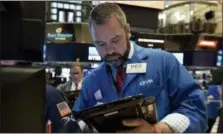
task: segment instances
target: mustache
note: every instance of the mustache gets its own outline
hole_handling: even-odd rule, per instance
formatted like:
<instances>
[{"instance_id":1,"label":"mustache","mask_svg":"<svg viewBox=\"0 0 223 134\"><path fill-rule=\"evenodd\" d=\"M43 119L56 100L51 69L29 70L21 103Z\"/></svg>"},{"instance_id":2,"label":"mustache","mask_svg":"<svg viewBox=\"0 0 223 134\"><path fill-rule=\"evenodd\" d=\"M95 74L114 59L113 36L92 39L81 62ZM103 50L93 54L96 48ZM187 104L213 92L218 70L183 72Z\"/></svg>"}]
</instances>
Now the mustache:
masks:
<instances>
[{"instance_id":1,"label":"mustache","mask_svg":"<svg viewBox=\"0 0 223 134\"><path fill-rule=\"evenodd\" d=\"M118 53L111 53L113 54L108 54L103 58L106 60L112 57L117 56L122 57L122 55Z\"/></svg>"}]
</instances>

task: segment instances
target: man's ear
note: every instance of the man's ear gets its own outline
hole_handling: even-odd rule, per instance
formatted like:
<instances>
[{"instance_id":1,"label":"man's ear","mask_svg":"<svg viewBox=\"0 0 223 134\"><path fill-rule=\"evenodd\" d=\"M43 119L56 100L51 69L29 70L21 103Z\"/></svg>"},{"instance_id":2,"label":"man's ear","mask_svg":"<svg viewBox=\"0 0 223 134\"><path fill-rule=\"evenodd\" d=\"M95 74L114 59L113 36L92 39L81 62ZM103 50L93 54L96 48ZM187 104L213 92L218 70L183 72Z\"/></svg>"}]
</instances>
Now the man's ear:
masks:
<instances>
[{"instance_id":1,"label":"man's ear","mask_svg":"<svg viewBox=\"0 0 223 134\"><path fill-rule=\"evenodd\" d=\"M126 26L126 31L128 39L130 39L131 35L130 25L127 23Z\"/></svg>"}]
</instances>

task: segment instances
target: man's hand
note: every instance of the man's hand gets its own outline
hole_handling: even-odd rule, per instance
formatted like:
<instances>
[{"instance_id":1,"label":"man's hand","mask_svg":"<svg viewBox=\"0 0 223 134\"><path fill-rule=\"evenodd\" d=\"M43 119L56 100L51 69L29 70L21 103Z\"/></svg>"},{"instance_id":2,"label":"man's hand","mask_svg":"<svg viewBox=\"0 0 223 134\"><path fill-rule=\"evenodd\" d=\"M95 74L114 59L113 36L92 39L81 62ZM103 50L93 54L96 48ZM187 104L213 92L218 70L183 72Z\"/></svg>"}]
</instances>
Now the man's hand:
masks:
<instances>
[{"instance_id":1,"label":"man's hand","mask_svg":"<svg viewBox=\"0 0 223 134\"><path fill-rule=\"evenodd\" d=\"M168 133L172 133L172 131L165 123L161 123L161 122L154 125L149 124L148 122L142 119L134 119L130 120L125 120L123 121L123 125L124 125L128 127L136 127L130 130L124 131L121 132L128 133L155 133L157 132L162 133L160 132Z\"/></svg>"},{"instance_id":2,"label":"man's hand","mask_svg":"<svg viewBox=\"0 0 223 134\"><path fill-rule=\"evenodd\" d=\"M210 104L211 101L214 100L214 96L213 95L209 95L207 98L207 104Z\"/></svg>"},{"instance_id":3,"label":"man's hand","mask_svg":"<svg viewBox=\"0 0 223 134\"><path fill-rule=\"evenodd\" d=\"M209 100L214 100L214 96L212 95L210 95L206 98Z\"/></svg>"}]
</instances>

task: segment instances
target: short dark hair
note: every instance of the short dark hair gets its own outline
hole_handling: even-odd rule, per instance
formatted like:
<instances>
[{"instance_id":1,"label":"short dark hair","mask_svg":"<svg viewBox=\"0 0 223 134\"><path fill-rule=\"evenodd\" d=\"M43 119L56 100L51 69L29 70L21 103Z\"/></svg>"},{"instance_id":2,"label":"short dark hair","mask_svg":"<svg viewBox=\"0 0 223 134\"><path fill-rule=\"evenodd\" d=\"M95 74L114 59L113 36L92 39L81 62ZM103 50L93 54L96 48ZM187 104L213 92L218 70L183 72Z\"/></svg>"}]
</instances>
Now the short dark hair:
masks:
<instances>
[{"instance_id":1,"label":"short dark hair","mask_svg":"<svg viewBox=\"0 0 223 134\"><path fill-rule=\"evenodd\" d=\"M81 64L79 63L81 62L75 62L71 65L71 69L74 67L79 67L83 73L83 68Z\"/></svg>"},{"instance_id":2,"label":"short dark hair","mask_svg":"<svg viewBox=\"0 0 223 134\"><path fill-rule=\"evenodd\" d=\"M89 16L89 26L90 30L91 28L92 23L94 23L98 25L100 25L106 23L107 20L113 16L116 16L121 25L122 26L124 27L126 25L127 21L126 16L124 12L117 4L113 3L110 3L106 2L104 3L98 4L91 12Z\"/></svg>"}]
</instances>

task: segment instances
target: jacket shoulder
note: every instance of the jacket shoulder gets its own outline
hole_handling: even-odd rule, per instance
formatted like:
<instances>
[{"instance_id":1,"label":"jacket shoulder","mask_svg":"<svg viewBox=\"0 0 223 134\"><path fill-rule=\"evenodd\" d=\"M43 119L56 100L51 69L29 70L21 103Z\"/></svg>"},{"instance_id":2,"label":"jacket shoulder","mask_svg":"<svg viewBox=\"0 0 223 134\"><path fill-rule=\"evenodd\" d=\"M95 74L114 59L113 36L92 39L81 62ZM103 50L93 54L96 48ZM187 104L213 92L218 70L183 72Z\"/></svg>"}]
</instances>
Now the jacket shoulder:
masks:
<instances>
[{"instance_id":1,"label":"jacket shoulder","mask_svg":"<svg viewBox=\"0 0 223 134\"><path fill-rule=\"evenodd\" d=\"M85 77L83 80L83 83L86 83L87 82L89 86L89 82L91 82L97 80L98 80L98 78L101 73L101 72L105 66L105 63L101 63L98 67L94 69L87 75Z\"/></svg>"},{"instance_id":2,"label":"jacket shoulder","mask_svg":"<svg viewBox=\"0 0 223 134\"><path fill-rule=\"evenodd\" d=\"M138 46L137 46L135 51L137 51L135 52L141 56L141 57L148 56L153 59L159 60L160 62L160 59L164 60L175 59L175 58L171 53L164 50L159 49L145 48Z\"/></svg>"}]
</instances>

